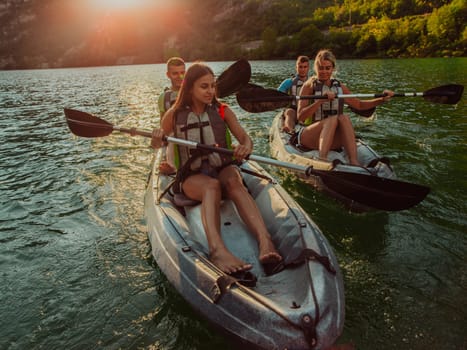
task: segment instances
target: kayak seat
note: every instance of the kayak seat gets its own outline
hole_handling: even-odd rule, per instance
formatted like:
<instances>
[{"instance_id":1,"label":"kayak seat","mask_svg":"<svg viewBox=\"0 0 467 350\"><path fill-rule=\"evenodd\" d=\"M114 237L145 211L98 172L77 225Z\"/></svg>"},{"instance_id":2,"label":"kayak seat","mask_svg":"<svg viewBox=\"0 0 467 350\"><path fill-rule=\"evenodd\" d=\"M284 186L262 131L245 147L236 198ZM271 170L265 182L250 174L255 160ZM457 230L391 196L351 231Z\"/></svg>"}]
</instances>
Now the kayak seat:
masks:
<instances>
[{"instance_id":1,"label":"kayak seat","mask_svg":"<svg viewBox=\"0 0 467 350\"><path fill-rule=\"evenodd\" d=\"M174 181L171 181L164 189L159 197L159 201L163 196L166 196L175 206L183 208L183 207L188 206L194 206L200 204L200 201L194 200L187 197L182 193L174 193L173 189Z\"/></svg>"},{"instance_id":2,"label":"kayak seat","mask_svg":"<svg viewBox=\"0 0 467 350\"><path fill-rule=\"evenodd\" d=\"M188 197L183 193L174 193L173 189L172 185L173 187L174 182L173 181L170 185L169 191L171 198L171 200L176 206L181 207L186 207L195 206L201 203L201 201L195 200ZM261 177L262 175L250 171L246 169L240 168L240 170L246 173L253 174ZM269 178L264 176L262 176L266 178L271 182L273 181ZM248 190L248 188L244 180L243 183Z\"/></svg>"}]
</instances>

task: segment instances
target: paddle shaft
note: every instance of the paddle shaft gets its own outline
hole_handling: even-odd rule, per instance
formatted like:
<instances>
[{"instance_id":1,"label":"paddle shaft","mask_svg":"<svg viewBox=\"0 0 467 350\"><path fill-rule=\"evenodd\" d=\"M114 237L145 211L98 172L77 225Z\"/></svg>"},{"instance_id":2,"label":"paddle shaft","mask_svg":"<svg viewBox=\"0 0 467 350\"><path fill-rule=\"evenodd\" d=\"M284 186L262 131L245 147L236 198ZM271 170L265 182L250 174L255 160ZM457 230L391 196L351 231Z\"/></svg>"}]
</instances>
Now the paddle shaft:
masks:
<instances>
[{"instance_id":1,"label":"paddle shaft","mask_svg":"<svg viewBox=\"0 0 467 350\"><path fill-rule=\"evenodd\" d=\"M336 98L378 98L385 97L389 96L385 93L358 93L354 94L345 94L337 95ZM408 92L404 93L393 93L395 94L391 97L423 97L427 95L423 92ZM298 99L324 99L328 97L320 95L318 96L312 95L308 95L310 96L296 96L298 101ZM446 93L442 94L445 95Z\"/></svg>"},{"instance_id":2,"label":"paddle shaft","mask_svg":"<svg viewBox=\"0 0 467 350\"><path fill-rule=\"evenodd\" d=\"M165 141L183 146L230 155L234 154L233 150L202 144L192 141L171 137L164 136L164 141ZM292 170L303 172L308 176L313 172L312 168L298 165L291 163L284 162L273 159L255 155L249 155L248 159L262 163L291 169ZM152 138L152 132L146 130L135 128L129 128L112 125L106 126L113 131L116 131L129 134L133 137L137 135ZM94 126L90 123L89 123L88 127Z\"/></svg>"},{"instance_id":3,"label":"paddle shaft","mask_svg":"<svg viewBox=\"0 0 467 350\"><path fill-rule=\"evenodd\" d=\"M152 132L146 130L134 128L128 128L116 126L112 126L112 128L114 131L118 131L123 133L127 133L131 135L131 136L135 136L137 135L146 137L151 138L152 136Z\"/></svg>"},{"instance_id":4,"label":"paddle shaft","mask_svg":"<svg viewBox=\"0 0 467 350\"><path fill-rule=\"evenodd\" d=\"M333 191L342 194L351 200L374 208L386 210L402 210L410 207L418 203L425 198L429 191L429 187L404 182L355 173L319 170L313 168L268 158L254 155L250 155L247 159L267 164L287 168L301 173L308 177L312 175L319 177L326 186ZM114 131L151 138L153 132L146 130L115 126L104 120L85 112L71 109L65 109L65 113L70 130L77 136L94 138L108 136ZM232 150L172 137L164 137L165 141L192 148L203 149L207 151L234 155L234 151Z\"/></svg>"},{"instance_id":5,"label":"paddle shaft","mask_svg":"<svg viewBox=\"0 0 467 350\"><path fill-rule=\"evenodd\" d=\"M310 166L305 166L251 154L248 159L261 163L286 168L303 174L307 177L316 176L331 190L341 194L345 197L351 200L371 208L390 211L394 211L407 209L417 204L426 197L429 191L428 187L404 182L396 180L392 180L364 174L324 170L317 170ZM176 138L170 137L163 137L166 141L180 145L229 155L235 153L231 150Z\"/></svg>"},{"instance_id":6,"label":"paddle shaft","mask_svg":"<svg viewBox=\"0 0 467 350\"><path fill-rule=\"evenodd\" d=\"M305 173L306 176L308 176L314 172L313 167L307 167L291 163L280 161L273 159L252 154L250 154L247 159L255 161L261 163L276 166L282 167L301 172ZM165 137L164 139L168 142L173 143L184 146L200 149L213 152L221 153L229 155L233 155L234 154L233 150L202 144L195 142L176 138L172 137Z\"/></svg>"},{"instance_id":7,"label":"paddle shaft","mask_svg":"<svg viewBox=\"0 0 467 350\"><path fill-rule=\"evenodd\" d=\"M244 98L244 102L267 102L284 101L293 100L300 101L298 100L319 99L328 99L327 95L303 95L301 96L297 95L295 96L291 95L287 96L268 96L257 98L253 97L251 98ZM343 94L337 95L334 97L340 99L351 98L379 98L386 97L388 94L380 93L373 94L369 93L358 93L354 94ZM391 97L421 97L425 96L423 92L416 92L412 93L396 93Z\"/></svg>"},{"instance_id":8,"label":"paddle shaft","mask_svg":"<svg viewBox=\"0 0 467 350\"><path fill-rule=\"evenodd\" d=\"M200 149L208 151L232 155L234 154L233 150L202 144L187 140L167 136L163 138L165 141L183 146ZM283 162L268 158L255 155L250 155L248 159L266 164L284 167L292 170L304 172L308 176L311 171L306 167L289 163ZM140 135L151 139L153 133L147 130L135 128L129 128L106 124L104 127L108 129L108 134L112 131L116 131L129 134L132 136ZM103 126L100 124L86 123L80 122L80 125L85 129ZM96 116L96 121L100 120Z\"/></svg>"},{"instance_id":9,"label":"paddle shaft","mask_svg":"<svg viewBox=\"0 0 467 350\"><path fill-rule=\"evenodd\" d=\"M242 108L250 112L255 113L263 112L285 107L292 101L315 99L328 99L327 95L306 95L298 96L290 95L274 89L266 89L260 86L253 84L247 84L244 89L238 92L236 97L239 104ZM454 84L450 84L430 89L423 92L414 92L394 93L393 97L423 97L424 99L434 103L449 104L457 104L461 97L464 89L463 85ZM384 93L359 93L355 94L340 94L336 95L337 99L356 98L379 98L388 96ZM363 116L371 115L372 109L367 112L361 113L354 111Z\"/></svg>"}]
</instances>

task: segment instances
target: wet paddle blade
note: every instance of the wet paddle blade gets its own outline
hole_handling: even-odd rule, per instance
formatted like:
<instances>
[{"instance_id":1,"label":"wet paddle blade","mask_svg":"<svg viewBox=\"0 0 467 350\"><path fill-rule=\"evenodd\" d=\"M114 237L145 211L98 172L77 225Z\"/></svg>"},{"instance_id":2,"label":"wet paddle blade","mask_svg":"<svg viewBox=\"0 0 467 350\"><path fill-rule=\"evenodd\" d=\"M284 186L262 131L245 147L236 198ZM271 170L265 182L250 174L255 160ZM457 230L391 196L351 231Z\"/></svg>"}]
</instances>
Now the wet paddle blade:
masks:
<instances>
[{"instance_id":1,"label":"wet paddle blade","mask_svg":"<svg viewBox=\"0 0 467 350\"><path fill-rule=\"evenodd\" d=\"M408 209L418 204L428 195L430 188L425 186L401 181L360 174L334 171L324 171L314 170L313 174L320 176L324 184L330 189L351 200L372 208L389 211L396 211Z\"/></svg>"},{"instance_id":2,"label":"wet paddle blade","mask_svg":"<svg viewBox=\"0 0 467 350\"><path fill-rule=\"evenodd\" d=\"M311 167L255 155L250 155L249 159L258 162L288 169L306 176L314 176L319 178L324 186L330 191L333 192L341 197L345 197L349 202L353 201L367 207L377 209L391 211L403 210L411 207L419 203L426 197L430 190L428 187L411 183L383 178L368 174L357 173L329 170L318 170Z\"/></svg>"},{"instance_id":3,"label":"wet paddle blade","mask_svg":"<svg viewBox=\"0 0 467 350\"><path fill-rule=\"evenodd\" d=\"M288 107L293 99L293 97L274 89L266 89L260 86L249 83L236 94L237 101L241 108L252 113L258 113L276 110L276 109Z\"/></svg>"},{"instance_id":4,"label":"wet paddle blade","mask_svg":"<svg viewBox=\"0 0 467 350\"><path fill-rule=\"evenodd\" d=\"M450 84L448 85L441 86L425 91L423 94L423 98L428 101L436 103L447 104L457 104L461 98L464 90L464 86L456 84Z\"/></svg>"},{"instance_id":5,"label":"wet paddle blade","mask_svg":"<svg viewBox=\"0 0 467 350\"><path fill-rule=\"evenodd\" d=\"M65 108L64 110L68 126L72 133L78 136L85 137L89 137L89 138L106 136L112 133L113 129L113 125L106 121L92 115L88 113L72 109Z\"/></svg>"},{"instance_id":6,"label":"wet paddle blade","mask_svg":"<svg viewBox=\"0 0 467 350\"><path fill-rule=\"evenodd\" d=\"M238 91L248 83L251 77L251 67L249 63L246 59L240 59L227 68L224 72L221 73L216 82L216 96L219 98L223 98L228 96Z\"/></svg>"}]
</instances>

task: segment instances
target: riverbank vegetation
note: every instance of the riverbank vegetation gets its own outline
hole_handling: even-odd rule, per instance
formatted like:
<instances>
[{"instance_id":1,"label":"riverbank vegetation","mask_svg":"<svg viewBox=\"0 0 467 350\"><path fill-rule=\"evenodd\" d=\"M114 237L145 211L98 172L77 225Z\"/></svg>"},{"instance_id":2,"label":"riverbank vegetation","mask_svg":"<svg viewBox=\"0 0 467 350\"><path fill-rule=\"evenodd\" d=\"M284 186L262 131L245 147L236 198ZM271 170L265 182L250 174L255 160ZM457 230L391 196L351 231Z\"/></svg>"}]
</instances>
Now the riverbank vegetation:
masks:
<instances>
[{"instance_id":1,"label":"riverbank vegetation","mask_svg":"<svg viewBox=\"0 0 467 350\"><path fill-rule=\"evenodd\" d=\"M182 56L188 61L198 60L217 61L234 60L240 57L251 59L295 59L298 54L314 55L318 49L325 47L332 49L340 58L357 58L434 57L467 56L467 0L217 0L174 0L169 2L145 0L121 1L84 0L80 1L34 0L21 1L7 0L0 4L0 19L2 26L0 45L0 69L47 68L125 64L159 63L174 55ZM124 3L131 7L117 7Z\"/></svg>"},{"instance_id":2,"label":"riverbank vegetation","mask_svg":"<svg viewBox=\"0 0 467 350\"><path fill-rule=\"evenodd\" d=\"M246 55L253 59L293 58L302 53L313 53L324 46L330 48L340 57L357 58L380 57L425 57L466 56L467 32L466 26L467 10L467 0L446 1L440 0L429 1L419 0L378 0L304 1L294 1L272 1L267 8L261 1L248 1L243 10L244 15L231 16L230 21L226 19L221 27L226 32L221 36L229 38L228 30L244 33L244 37L253 41L262 38L251 49L244 45L239 47L247 48ZM224 47L227 52L231 51L232 45L228 44ZM219 46L214 50L219 53Z\"/></svg>"}]
</instances>

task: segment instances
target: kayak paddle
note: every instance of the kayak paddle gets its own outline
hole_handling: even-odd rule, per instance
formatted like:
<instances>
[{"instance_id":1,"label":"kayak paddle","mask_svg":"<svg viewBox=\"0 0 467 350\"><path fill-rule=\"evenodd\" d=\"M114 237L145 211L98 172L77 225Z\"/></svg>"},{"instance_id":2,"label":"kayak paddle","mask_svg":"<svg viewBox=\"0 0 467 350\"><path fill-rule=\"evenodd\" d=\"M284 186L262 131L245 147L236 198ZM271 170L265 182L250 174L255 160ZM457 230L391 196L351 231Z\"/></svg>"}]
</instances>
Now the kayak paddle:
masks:
<instances>
[{"instance_id":1,"label":"kayak paddle","mask_svg":"<svg viewBox=\"0 0 467 350\"><path fill-rule=\"evenodd\" d=\"M246 59L240 59L227 68L227 69L220 74L216 81L216 96L219 98L223 98L228 96L240 90L248 83L251 77L251 67L249 63Z\"/></svg>"},{"instance_id":2,"label":"kayak paddle","mask_svg":"<svg viewBox=\"0 0 467 350\"><path fill-rule=\"evenodd\" d=\"M336 171L317 170L310 166L304 166L255 155L250 155L247 159L266 164L286 168L303 174L307 177L316 175L331 190L341 194L349 199L369 207L390 211L404 210L417 204L423 200L430 191L429 187L396 180L387 179L369 175ZM66 108L65 113L67 123L72 133L78 136L91 138L107 136L115 131L152 138L152 132L135 128L127 128L115 126L104 120L85 112ZM233 155L233 150L202 144L172 137L166 137L165 141L185 146L224 154Z\"/></svg>"},{"instance_id":3,"label":"kayak paddle","mask_svg":"<svg viewBox=\"0 0 467 350\"><path fill-rule=\"evenodd\" d=\"M313 99L326 99L326 96L318 95L293 96L274 89L267 89L257 85L248 84L237 93L237 101L243 109L249 112L254 113L264 112L286 107L294 100ZM464 89L464 85L453 84L449 84L430 89L423 92L419 92L395 93L393 97L422 97L426 100L434 103L449 104L457 104L461 97ZM375 94L342 94L337 96L337 98L375 98L384 97L385 93L377 93ZM370 114L371 109L367 111L363 111L363 116ZM360 111L353 111L357 113Z\"/></svg>"},{"instance_id":4,"label":"kayak paddle","mask_svg":"<svg viewBox=\"0 0 467 350\"><path fill-rule=\"evenodd\" d=\"M252 113L257 113L269 111L289 106L290 102L294 100L305 99L300 96L293 96L274 89L267 89L252 83L247 83L236 95L238 104L245 110ZM349 106L350 109L355 113L367 118L372 116L375 111L375 107L367 110L360 110ZM311 97L316 97L321 99L325 99L325 96L308 96Z\"/></svg>"}]
</instances>

